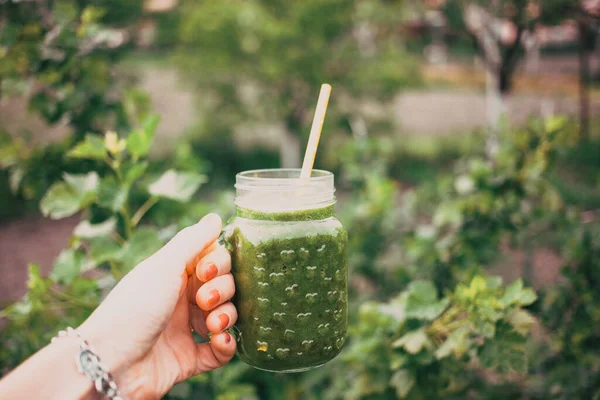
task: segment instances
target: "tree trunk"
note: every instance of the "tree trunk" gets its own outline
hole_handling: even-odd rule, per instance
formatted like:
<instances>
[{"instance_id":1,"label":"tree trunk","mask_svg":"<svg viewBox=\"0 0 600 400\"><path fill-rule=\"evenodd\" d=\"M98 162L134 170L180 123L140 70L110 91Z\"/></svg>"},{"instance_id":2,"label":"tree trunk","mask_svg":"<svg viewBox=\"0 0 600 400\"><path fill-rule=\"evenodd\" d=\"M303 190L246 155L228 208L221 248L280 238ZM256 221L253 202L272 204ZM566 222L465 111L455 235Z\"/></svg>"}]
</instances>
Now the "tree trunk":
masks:
<instances>
[{"instance_id":1,"label":"tree trunk","mask_svg":"<svg viewBox=\"0 0 600 400\"><path fill-rule=\"evenodd\" d=\"M589 87L590 63L588 47L588 32L585 26L585 23L580 21L578 25L579 29L579 44L578 48L579 62L579 69L580 73L579 80L579 114L581 134L582 140L589 140Z\"/></svg>"},{"instance_id":2,"label":"tree trunk","mask_svg":"<svg viewBox=\"0 0 600 400\"><path fill-rule=\"evenodd\" d=\"M498 134L499 134L502 121L506 116L506 100L507 95L501 91L501 81L499 73L486 68L486 111L488 138L486 142L486 149L489 156L493 156L497 150L498 146Z\"/></svg>"}]
</instances>

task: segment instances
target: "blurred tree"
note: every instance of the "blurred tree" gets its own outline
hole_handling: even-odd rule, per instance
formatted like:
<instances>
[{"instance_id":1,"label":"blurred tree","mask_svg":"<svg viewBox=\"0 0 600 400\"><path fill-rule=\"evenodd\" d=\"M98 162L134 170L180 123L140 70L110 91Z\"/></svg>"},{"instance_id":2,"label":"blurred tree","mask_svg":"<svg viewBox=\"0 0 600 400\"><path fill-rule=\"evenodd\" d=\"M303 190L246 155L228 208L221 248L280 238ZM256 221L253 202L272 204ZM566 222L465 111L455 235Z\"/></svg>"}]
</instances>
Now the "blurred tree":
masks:
<instances>
[{"instance_id":1,"label":"blurred tree","mask_svg":"<svg viewBox=\"0 0 600 400\"><path fill-rule=\"evenodd\" d=\"M526 40L534 40L534 29L538 24L553 25L561 23L570 15L564 11L571 10L576 2L572 0L549 0L545 1L531 0L448 0L444 7L451 29L464 32L470 36L479 57L486 71L487 81L488 124L490 132L489 149L492 153L497 146L497 136L498 126L506 110L506 97L510 94L515 70L524 53Z\"/></svg>"},{"instance_id":2,"label":"blurred tree","mask_svg":"<svg viewBox=\"0 0 600 400\"><path fill-rule=\"evenodd\" d=\"M289 2L278 0L226 0L219 2L184 1L182 6L181 43L177 56L187 72L187 78L202 90L210 122L206 123L207 131L231 133L232 129L242 124L246 127L262 129L267 124L278 125L283 133L280 149L282 167L297 167L300 163L300 135L308 129L321 83L327 82L333 85L333 97L327 117L328 124L342 124L349 128L348 114L358 115L359 99L371 98L381 101L394 95L401 88L414 83L419 77L416 63L404 51L400 35L404 1L312 0Z\"/></svg>"},{"instance_id":3,"label":"blurred tree","mask_svg":"<svg viewBox=\"0 0 600 400\"><path fill-rule=\"evenodd\" d=\"M579 7L572 7L571 11L576 15L579 37L580 86L580 120L582 139L589 139L589 95L590 73L590 54L595 47L598 30L600 23L600 2L596 1L580 0Z\"/></svg>"}]
</instances>

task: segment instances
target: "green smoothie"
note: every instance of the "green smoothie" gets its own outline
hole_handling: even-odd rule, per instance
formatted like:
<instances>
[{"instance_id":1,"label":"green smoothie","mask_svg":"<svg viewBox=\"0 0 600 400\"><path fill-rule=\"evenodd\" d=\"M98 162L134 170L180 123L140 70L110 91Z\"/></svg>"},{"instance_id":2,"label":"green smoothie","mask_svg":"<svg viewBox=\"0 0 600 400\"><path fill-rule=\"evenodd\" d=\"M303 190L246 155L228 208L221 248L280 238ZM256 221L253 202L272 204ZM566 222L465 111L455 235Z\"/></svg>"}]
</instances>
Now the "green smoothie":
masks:
<instances>
[{"instance_id":1,"label":"green smoothie","mask_svg":"<svg viewBox=\"0 0 600 400\"><path fill-rule=\"evenodd\" d=\"M238 354L243 361L259 369L282 372L295 372L319 366L335 357L341 350L346 340L347 320L347 258L346 254L347 232L334 215L332 205L327 207L309 210L271 213L254 211L238 207L237 215L228 228L226 240L230 246L232 257L232 271L236 284L236 293L234 300L239 316L238 321L234 329L238 342Z\"/></svg>"}]
</instances>

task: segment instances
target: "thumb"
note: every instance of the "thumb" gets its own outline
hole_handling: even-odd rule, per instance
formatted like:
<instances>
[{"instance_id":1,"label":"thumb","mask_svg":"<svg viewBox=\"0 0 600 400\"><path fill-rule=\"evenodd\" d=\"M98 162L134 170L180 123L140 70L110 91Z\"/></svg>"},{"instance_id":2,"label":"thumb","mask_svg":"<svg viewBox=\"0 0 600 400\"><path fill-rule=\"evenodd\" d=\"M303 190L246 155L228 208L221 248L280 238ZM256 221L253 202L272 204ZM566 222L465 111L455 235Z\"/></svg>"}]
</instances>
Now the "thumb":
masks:
<instances>
[{"instance_id":1,"label":"thumb","mask_svg":"<svg viewBox=\"0 0 600 400\"><path fill-rule=\"evenodd\" d=\"M181 273L185 269L193 271L197 263L203 256L206 251L212 248L220 234L222 226L221 218L216 214L212 213L206 215L196 224L185 228L179 232L162 248L147 260L151 263L163 267L167 265Z\"/></svg>"}]
</instances>

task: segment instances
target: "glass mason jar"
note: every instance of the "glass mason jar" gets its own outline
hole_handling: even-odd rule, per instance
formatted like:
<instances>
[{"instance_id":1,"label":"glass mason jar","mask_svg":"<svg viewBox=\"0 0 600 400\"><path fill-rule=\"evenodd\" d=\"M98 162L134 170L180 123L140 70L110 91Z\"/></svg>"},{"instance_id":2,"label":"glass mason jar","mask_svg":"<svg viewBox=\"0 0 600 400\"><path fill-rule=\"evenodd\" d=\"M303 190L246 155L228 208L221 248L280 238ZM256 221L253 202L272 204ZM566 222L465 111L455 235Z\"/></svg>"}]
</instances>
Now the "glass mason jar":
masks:
<instances>
[{"instance_id":1,"label":"glass mason jar","mask_svg":"<svg viewBox=\"0 0 600 400\"><path fill-rule=\"evenodd\" d=\"M314 169L311 179L299 180L300 169L267 169L242 172L236 176L236 215L224 231L224 239L232 255L232 271L236 284L235 304L239 313L238 321L233 330L238 342L238 354L242 361L259 369L277 372L298 372L320 366L339 354L347 338L347 232L334 214L334 177L332 173Z\"/></svg>"}]
</instances>

